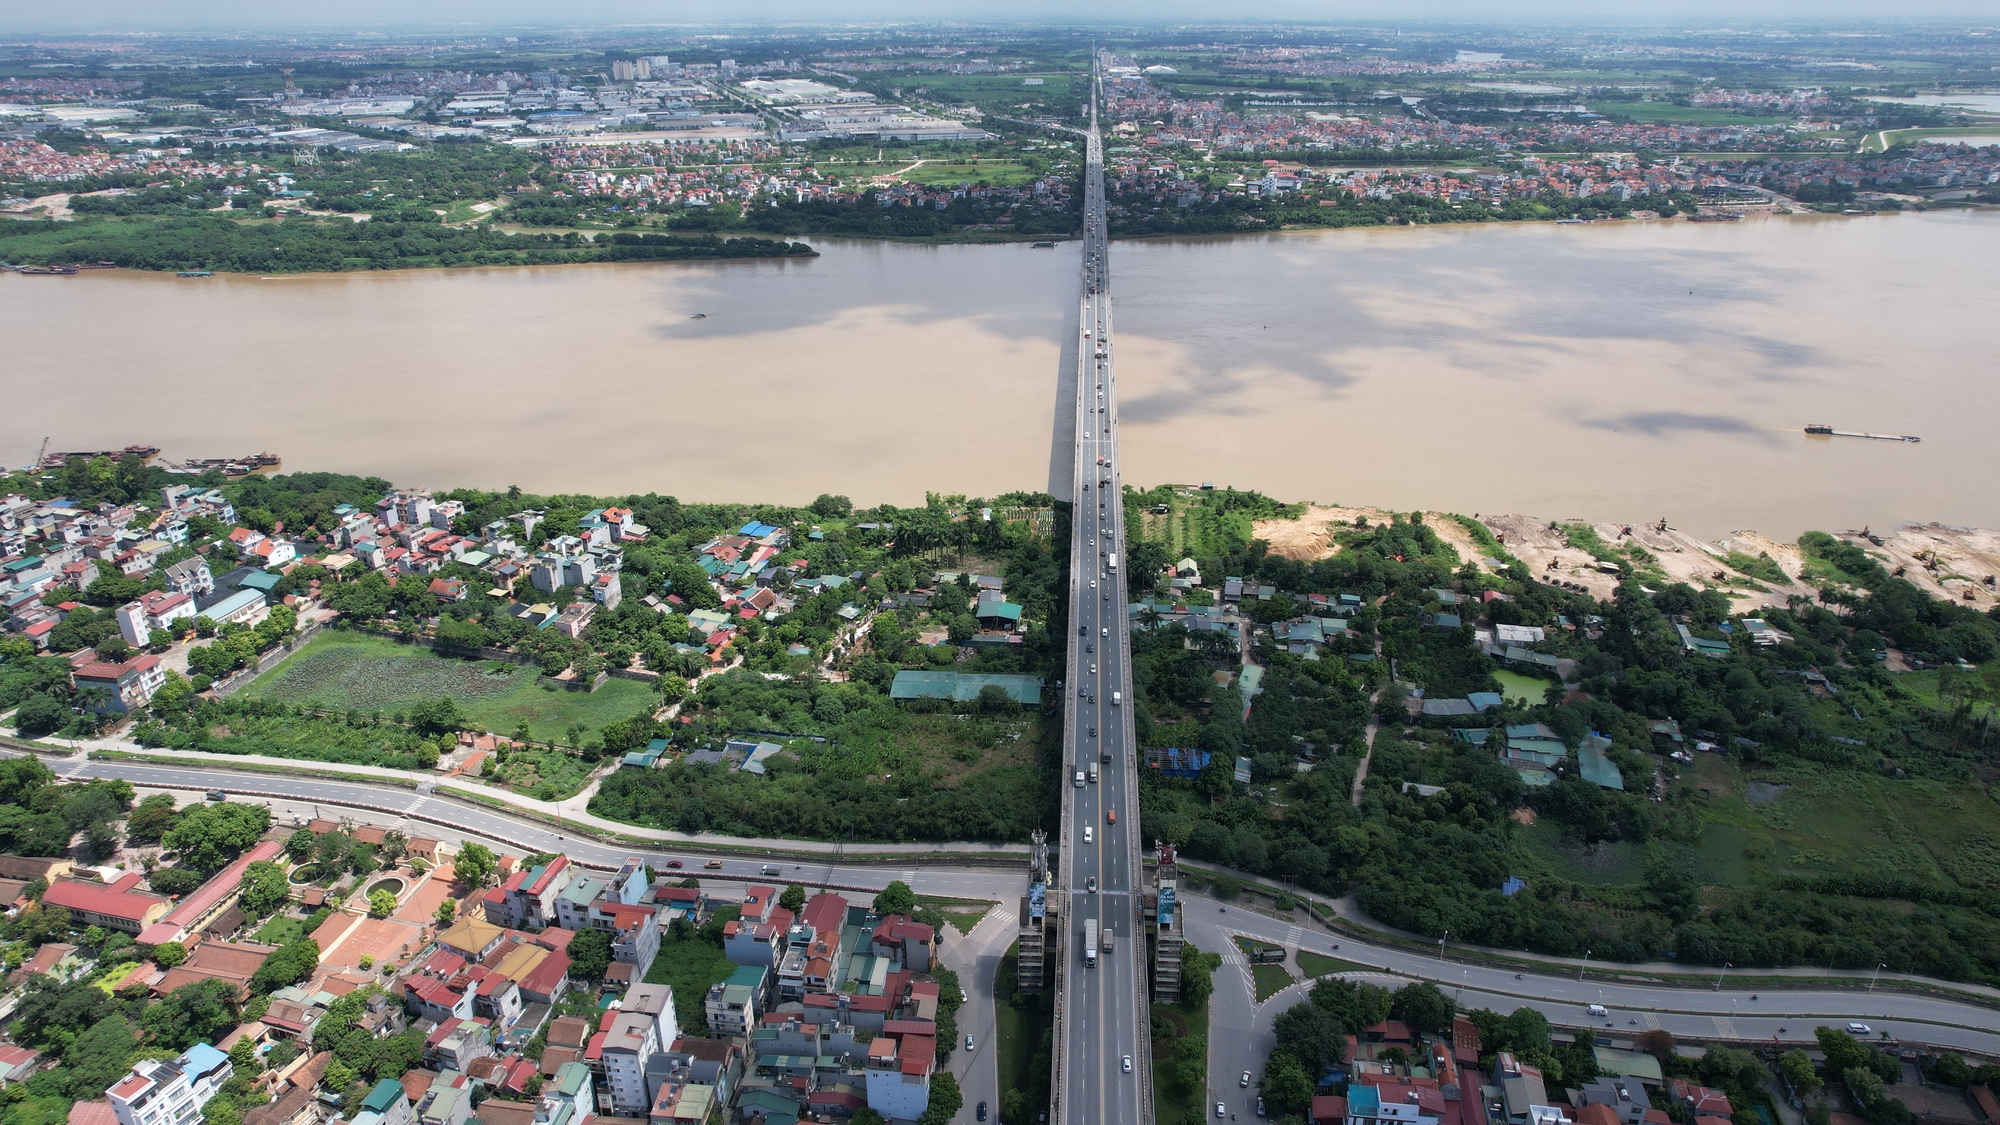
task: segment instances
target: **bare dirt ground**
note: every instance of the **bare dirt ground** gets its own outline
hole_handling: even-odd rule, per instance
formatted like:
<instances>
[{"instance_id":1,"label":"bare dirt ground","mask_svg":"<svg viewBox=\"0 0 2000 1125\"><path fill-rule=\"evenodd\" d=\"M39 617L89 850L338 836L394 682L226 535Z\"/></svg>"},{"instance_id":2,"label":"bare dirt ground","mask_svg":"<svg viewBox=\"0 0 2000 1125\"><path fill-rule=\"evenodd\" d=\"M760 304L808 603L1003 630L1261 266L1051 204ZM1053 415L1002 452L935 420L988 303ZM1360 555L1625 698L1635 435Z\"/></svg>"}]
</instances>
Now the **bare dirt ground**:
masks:
<instances>
[{"instance_id":1,"label":"bare dirt ground","mask_svg":"<svg viewBox=\"0 0 2000 1125\"><path fill-rule=\"evenodd\" d=\"M1599 523L1591 525L1600 539L1612 548L1643 547L1670 581L1720 590L1730 596L1738 612L1751 612L1766 604L1781 605L1791 596L1816 597L1817 590L1802 578L1807 564L1796 544L1781 542L1754 531L1737 531L1712 543L1659 523ZM1889 535L1868 536L1867 529L1831 533L1857 545L1929 594L1982 608L2000 604L2000 531L1912 523ZM1565 534L1549 519L1518 514L1478 516L1507 550L1543 580L1579 586L1597 598L1612 596L1618 576L1598 570L1598 560L1584 550L1568 546ZM1336 554L1332 531L1364 517L1372 524L1390 520L1392 512L1374 507L1329 507L1312 505L1297 519L1256 521L1253 534L1270 544L1271 553L1305 562ZM1468 560L1487 555L1454 518L1427 512L1424 522ZM1732 551L1754 558L1767 555L1788 578L1780 583L1739 573L1724 561Z\"/></svg>"},{"instance_id":2,"label":"bare dirt ground","mask_svg":"<svg viewBox=\"0 0 2000 1125\"><path fill-rule=\"evenodd\" d=\"M1855 531L1835 533L1880 559L1883 565L1932 595L1987 609L1998 602L1996 585L1987 585L1990 579L2000 584L2000 532L1930 523L1906 525L1879 545Z\"/></svg>"},{"instance_id":3,"label":"bare dirt ground","mask_svg":"<svg viewBox=\"0 0 2000 1125\"><path fill-rule=\"evenodd\" d=\"M1327 507L1313 505L1297 520L1268 519L1254 522L1253 534L1271 545L1271 553L1302 562L1329 557L1339 550L1331 538L1334 525L1352 526L1356 518L1366 518L1371 525L1388 522L1395 513L1374 507ZM1467 559L1478 558L1483 554L1464 527L1447 515L1426 512L1423 522Z\"/></svg>"}]
</instances>

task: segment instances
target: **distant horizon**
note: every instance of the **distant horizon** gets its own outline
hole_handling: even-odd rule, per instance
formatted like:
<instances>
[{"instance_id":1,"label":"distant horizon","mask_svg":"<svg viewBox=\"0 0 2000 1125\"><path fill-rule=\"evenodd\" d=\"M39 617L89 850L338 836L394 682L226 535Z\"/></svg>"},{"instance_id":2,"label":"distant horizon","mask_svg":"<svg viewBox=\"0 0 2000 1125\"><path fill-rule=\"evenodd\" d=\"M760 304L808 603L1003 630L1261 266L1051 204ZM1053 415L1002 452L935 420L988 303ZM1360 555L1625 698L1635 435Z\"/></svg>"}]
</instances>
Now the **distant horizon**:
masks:
<instances>
[{"instance_id":1,"label":"distant horizon","mask_svg":"<svg viewBox=\"0 0 2000 1125\"><path fill-rule=\"evenodd\" d=\"M960 23L969 29L1032 26L1061 29L1257 24L1337 26L1361 22L1390 26L1487 27L1656 28L1696 32L1803 28L1896 30L1952 25L1990 34L2000 43L2000 26L1990 0L1916 0L1891 18L1866 0L1673 0L1632 13L1608 12L1590 0L1527 0L1498 9L1466 0L1414 0L1393 4L1370 1L1341 5L1295 0L1266 0L1225 13L1187 0L1123 0L1098 7L1104 14L1090 19L1050 0L1027 0L998 13L961 0L919 6L908 0L879 0L835 6L806 4L800 0L747 0L724 15L691 5L605 0L589 5L590 14L550 20L545 6L525 0L441 0L413 5L382 0L352 0L337 19L315 6L255 3L250 0L191 0L170 7L130 0L110 0L85 8L30 7L21 0L3 0L0 11L0 42L21 43L25 37L52 34L111 36L130 34L256 35L280 32L323 34L501 34L518 31L603 33L630 30L721 27L779 29L897 24L941 28Z\"/></svg>"}]
</instances>

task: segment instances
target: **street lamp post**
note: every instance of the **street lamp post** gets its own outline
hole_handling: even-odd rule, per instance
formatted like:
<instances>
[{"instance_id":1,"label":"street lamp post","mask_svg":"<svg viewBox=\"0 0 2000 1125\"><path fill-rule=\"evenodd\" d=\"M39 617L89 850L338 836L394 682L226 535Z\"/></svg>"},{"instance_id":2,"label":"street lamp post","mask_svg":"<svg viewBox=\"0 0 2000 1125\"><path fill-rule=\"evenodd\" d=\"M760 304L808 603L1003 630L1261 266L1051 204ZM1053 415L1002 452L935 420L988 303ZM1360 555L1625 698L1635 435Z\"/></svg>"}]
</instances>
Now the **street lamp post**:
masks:
<instances>
[{"instance_id":1,"label":"street lamp post","mask_svg":"<svg viewBox=\"0 0 2000 1125\"><path fill-rule=\"evenodd\" d=\"M1871 977L1871 982L1869 988L1871 994L1876 982L1879 978L1879 974L1882 969L1887 967L1885 963L1879 964Z\"/></svg>"},{"instance_id":2,"label":"street lamp post","mask_svg":"<svg viewBox=\"0 0 2000 1125\"><path fill-rule=\"evenodd\" d=\"M1579 983L1583 978L1584 972L1587 965L1587 960L1591 953L1590 949L1586 949L1583 961L1579 966L1578 979Z\"/></svg>"},{"instance_id":3,"label":"street lamp post","mask_svg":"<svg viewBox=\"0 0 2000 1125\"><path fill-rule=\"evenodd\" d=\"M1718 972L1718 979L1715 987L1715 991L1719 992L1720 987L1723 977L1728 970L1734 966L1729 962L1725 962L1722 970Z\"/></svg>"},{"instance_id":4,"label":"street lamp post","mask_svg":"<svg viewBox=\"0 0 2000 1125\"><path fill-rule=\"evenodd\" d=\"M1445 959L1445 945L1448 939L1449 931L1445 930L1439 941L1440 957L1442 963Z\"/></svg>"}]
</instances>

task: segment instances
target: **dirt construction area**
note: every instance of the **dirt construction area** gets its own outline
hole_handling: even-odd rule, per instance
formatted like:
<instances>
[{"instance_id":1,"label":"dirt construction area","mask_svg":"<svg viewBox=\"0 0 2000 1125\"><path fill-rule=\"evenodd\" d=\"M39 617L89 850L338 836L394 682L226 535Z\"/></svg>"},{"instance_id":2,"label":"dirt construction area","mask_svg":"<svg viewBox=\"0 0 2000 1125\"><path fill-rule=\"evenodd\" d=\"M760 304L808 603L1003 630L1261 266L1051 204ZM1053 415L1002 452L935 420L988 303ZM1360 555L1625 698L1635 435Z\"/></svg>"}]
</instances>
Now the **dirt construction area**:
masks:
<instances>
[{"instance_id":1,"label":"dirt construction area","mask_svg":"<svg viewBox=\"0 0 2000 1125\"><path fill-rule=\"evenodd\" d=\"M1388 523L1394 515L1408 515L1371 507L1327 507L1311 505L1300 518L1293 520L1271 519L1255 521L1252 534L1270 544L1271 553L1303 562L1328 557L1337 552L1331 534L1335 526L1353 526L1355 520L1365 518L1370 525ZM1450 516L1426 512L1424 521L1440 538L1449 543L1466 559L1481 557L1482 553L1464 527Z\"/></svg>"},{"instance_id":2,"label":"dirt construction area","mask_svg":"<svg viewBox=\"0 0 2000 1125\"><path fill-rule=\"evenodd\" d=\"M1587 526L1605 550L1632 562L1642 578L1722 590L1730 596L1737 612L1753 612L1765 604L1782 605L1790 596L1817 597L1816 589L1802 578L1808 566L1796 543L1780 542L1753 531L1737 531L1712 544L1659 522L1629 524L1573 521L1563 524L1543 518L1511 514L1478 517L1511 556L1518 559L1539 579L1608 599L1614 593L1620 577L1601 568L1599 558L1573 542L1588 541L1566 529ZM1984 609L2000 603L2000 531L1914 523L1886 536L1863 529L1830 533L1864 549L1887 569L1931 594ZM1314 505L1296 519L1257 520L1252 533L1269 544L1271 553L1304 562L1336 554L1332 531L1364 518L1371 524L1386 522L1396 513L1373 507L1328 507ZM1423 521L1466 560L1489 555L1452 516L1427 512ZM1733 554L1754 561L1753 573L1741 571L1729 561Z\"/></svg>"}]
</instances>

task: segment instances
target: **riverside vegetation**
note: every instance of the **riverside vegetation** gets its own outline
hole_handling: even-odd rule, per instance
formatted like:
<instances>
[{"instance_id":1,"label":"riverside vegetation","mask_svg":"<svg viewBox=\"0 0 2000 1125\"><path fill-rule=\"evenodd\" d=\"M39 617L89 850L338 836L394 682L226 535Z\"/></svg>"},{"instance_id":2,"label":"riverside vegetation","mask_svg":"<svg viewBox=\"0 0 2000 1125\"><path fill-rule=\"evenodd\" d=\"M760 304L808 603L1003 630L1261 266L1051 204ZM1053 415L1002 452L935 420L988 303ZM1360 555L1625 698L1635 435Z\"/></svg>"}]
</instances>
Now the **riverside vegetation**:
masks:
<instances>
[{"instance_id":1,"label":"riverside vegetation","mask_svg":"<svg viewBox=\"0 0 2000 1125\"><path fill-rule=\"evenodd\" d=\"M1819 592L1761 613L1790 643L1753 645L1721 593L1632 577L1605 601L1538 582L1488 536L1475 561L1411 518L1337 530L1333 556L1306 563L1274 555L1253 538L1253 520L1297 512L1257 493L1201 493L1129 550L1132 573L1149 577L1187 553L1209 584L1179 594L1190 603L1218 602L1220 575L1239 574L1274 591L1240 606L1254 627L1307 614L1311 595L1354 594L1362 603L1311 660L1252 632L1263 685L1248 707L1215 674L1239 669L1236 648L1141 612L1134 638L1135 717L1141 748L1192 747L1215 755L1199 779L1140 774L1146 831L1197 858L1356 900L1374 918L1411 932L1549 953L1637 961L1892 968L1957 980L2000 981L2000 806L1994 801L1993 711L2000 692L2000 625L1990 615L1927 597L1855 546L1815 532L1800 541ZM317 581L347 624L401 636L405 643L334 630L227 701L198 696L206 674L172 682L135 730L149 742L421 768L461 729L490 729L536 743L493 765L493 781L546 797L570 794L595 761L665 740L671 766L609 774L591 805L603 817L678 830L863 839L1018 839L1053 814L1059 734L1051 718L991 692L971 704L889 698L898 670L939 668L1061 677L1065 519L1057 510L1052 537L1005 513L1051 502L1027 495L860 511L831 495L803 508L461 490L468 532L529 504L546 510L542 537L611 502L630 508L654 533L624 550L623 604L596 616L580 639L529 628L505 612L483 572L454 563L438 577L467 579L466 600L441 603L425 586L369 574L344 582L308 561L281 578L280 593ZM693 549L753 519L793 529L794 579L836 578L777 621L743 620L731 650L741 662L718 672L680 612L658 613L643 598L671 594L683 609L719 604ZM225 482L243 523L315 535L341 503L372 504L387 482L319 473ZM0 700L26 732L90 733L57 659L12 640L0 665ZM997 573L1029 623L1021 644L975 645L970 586L932 578L941 566ZM7 486L92 501L143 496L157 471L130 464L74 468ZM463 657L474 646L511 647L546 673L630 667L656 675L594 696L519 686L533 671ZM1504 669L1476 645L1473 616L1548 630L1533 650L1568 673L1563 685L1532 665ZM87 591L57 644L117 646L107 607L135 594L107 575ZM1496 752L1517 724L1540 724L1559 747L1552 785L1530 786ZM739 738L780 744L763 777L679 758ZM1414 718L1405 685L1434 700L1505 689L1505 705L1483 715ZM278 637L225 627L190 660L223 671ZM1584 742L1623 775L1621 790L1582 777ZM1131 492L1131 527L1144 527L1154 494ZM1892 673L1881 659L1890 648L1925 670ZM1439 628L1444 590L1468 623ZM1372 753L1359 805L1348 799L1358 765ZM1716 645L1712 656L1687 651L1681 628ZM1229 776L1238 755L1251 763L1248 791ZM1676 744L1653 726L1671 719L1687 738ZM990 504L995 520L953 518Z\"/></svg>"},{"instance_id":2,"label":"riverside vegetation","mask_svg":"<svg viewBox=\"0 0 2000 1125\"><path fill-rule=\"evenodd\" d=\"M1994 796L2000 621L1955 603L1930 599L1856 547L1813 532L1801 544L1822 577L1819 600L1794 599L1761 615L1794 640L1771 648L1751 645L1722 593L1628 579L1607 602L1541 583L1492 543L1493 566L1464 558L1419 521L1342 529L1333 556L1308 564L1270 554L1232 516L1283 514L1275 502L1242 493L1207 497L1217 535L1192 548L1202 575L1238 574L1278 589L1270 601L1244 600L1253 622L1280 622L1307 612L1306 594L1353 593L1363 600L1341 636L1308 660L1257 634L1253 644L1264 682L1248 709L1211 674L1235 667L1234 649L1172 624L1134 634L1140 746L1201 748L1215 754L1198 780L1175 780L1140 771L1146 833L1181 845L1187 854L1333 894L1350 892L1371 917L1417 934L1561 955L1706 964L1889 967L1957 980L2000 982L2000 806ZM1531 648L1569 663L1573 679L1480 716L1413 718L1404 684L1438 699L1502 690L1496 662L1475 645L1473 615L1498 623L1545 626L1549 638ZM1542 723L1565 750L1554 783L1536 789L1499 759L1507 725ZM1582 776L1579 747L1596 732L1625 789L1604 789ZM1358 806L1349 797L1371 716L1382 722ZM1132 573L1153 574L1169 557L1161 542L1131 544ZM1892 675L1878 658L1890 647L1937 670ZM1719 657L1689 653L1675 626L1728 644ZM1687 762L1650 723L1672 719L1686 732ZM1238 754L1252 765L1248 792L1230 777ZM1466 624L1439 628L1436 614L1464 613ZM1133 528L1149 495L1131 494ZM1517 875L1527 887L1509 896L1501 885Z\"/></svg>"}]
</instances>

